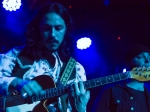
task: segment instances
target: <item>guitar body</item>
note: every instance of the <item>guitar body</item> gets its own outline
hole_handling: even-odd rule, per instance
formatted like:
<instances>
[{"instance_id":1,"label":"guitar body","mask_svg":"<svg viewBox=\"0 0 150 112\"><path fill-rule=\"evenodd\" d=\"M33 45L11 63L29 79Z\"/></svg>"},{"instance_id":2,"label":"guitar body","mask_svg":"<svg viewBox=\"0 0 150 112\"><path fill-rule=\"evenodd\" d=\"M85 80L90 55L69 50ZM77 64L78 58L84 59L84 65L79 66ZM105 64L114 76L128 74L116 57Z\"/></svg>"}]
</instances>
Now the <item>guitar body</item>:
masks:
<instances>
[{"instance_id":1,"label":"guitar body","mask_svg":"<svg viewBox=\"0 0 150 112\"><path fill-rule=\"evenodd\" d=\"M51 88L55 88L56 86L53 80L50 76L44 75L40 75L42 76L38 76L33 79L34 80L36 80L41 86L43 90ZM57 98L49 98L51 99L47 99L42 101L34 107L33 112L50 112L47 107L48 105L52 103L57 101Z\"/></svg>"}]
</instances>

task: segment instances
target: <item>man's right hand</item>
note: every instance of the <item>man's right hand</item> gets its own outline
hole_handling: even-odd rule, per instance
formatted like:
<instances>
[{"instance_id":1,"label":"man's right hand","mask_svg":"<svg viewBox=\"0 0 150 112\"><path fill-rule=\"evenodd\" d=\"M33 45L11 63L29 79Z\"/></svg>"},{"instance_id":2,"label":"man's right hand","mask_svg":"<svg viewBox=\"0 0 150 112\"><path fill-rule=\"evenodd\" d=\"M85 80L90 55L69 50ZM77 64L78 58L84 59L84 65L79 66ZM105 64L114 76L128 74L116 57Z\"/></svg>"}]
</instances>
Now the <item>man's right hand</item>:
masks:
<instances>
[{"instance_id":1,"label":"man's right hand","mask_svg":"<svg viewBox=\"0 0 150 112\"><path fill-rule=\"evenodd\" d=\"M9 91L15 91L16 90L22 94L27 93L28 96L31 96L37 94L35 95L43 94L44 93L41 86L39 85L37 81L33 80L29 81L25 81L19 78L15 78L10 84L9 89Z\"/></svg>"}]
</instances>

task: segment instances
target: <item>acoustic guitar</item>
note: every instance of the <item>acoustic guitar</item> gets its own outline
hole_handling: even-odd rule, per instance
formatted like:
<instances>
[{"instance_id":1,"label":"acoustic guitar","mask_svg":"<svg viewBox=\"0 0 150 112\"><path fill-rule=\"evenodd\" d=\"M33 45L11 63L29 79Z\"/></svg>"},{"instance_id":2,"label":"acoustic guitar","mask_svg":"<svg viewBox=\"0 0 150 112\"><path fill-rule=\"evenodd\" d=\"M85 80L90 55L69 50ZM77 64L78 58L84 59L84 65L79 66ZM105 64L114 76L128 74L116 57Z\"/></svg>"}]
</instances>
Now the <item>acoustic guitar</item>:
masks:
<instances>
[{"instance_id":1,"label":"acoustic guitar","mask_svg":"<svg viewBox=\"0 0 150 112\"><path fill-rule=\"evenodd\" d=\"M45 92L45 94L41 95L35 95L30 97L24 98L20 95L16 95L10 96L7 97L5 103L5 107L9 107L24 104L28 104L32 103L36 101L41 101L33 110L33 112L49 112L47 108L48 105L53 102L56 101L57 98L63 95L68 93L69 88L71 85L62 86L58 87L56 87L56 85L51 77L46 75L42 75L37 77L36 77L32 80L36 80L43 88ZM85 88L88 89L104 85L115 82L123 80L130 78L143 82L148 81L150 81L150 68L140 67L138 68L134 68L130 71L128 71L124 73L120 73L107 76L94 79L85 81L83 83Z\"/></svg>"}]
</instances>

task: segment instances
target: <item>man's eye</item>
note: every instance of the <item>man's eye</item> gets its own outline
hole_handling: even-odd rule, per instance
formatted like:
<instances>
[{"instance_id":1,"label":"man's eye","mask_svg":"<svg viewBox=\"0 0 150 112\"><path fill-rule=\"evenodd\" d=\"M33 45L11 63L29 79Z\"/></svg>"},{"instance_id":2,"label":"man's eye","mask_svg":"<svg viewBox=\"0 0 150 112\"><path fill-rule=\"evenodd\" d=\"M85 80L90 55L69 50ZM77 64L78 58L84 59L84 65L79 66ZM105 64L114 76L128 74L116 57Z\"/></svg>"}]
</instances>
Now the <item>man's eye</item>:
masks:
<instances>
[{"instance_id":1,"label":"man's eye","mask_svg":"<svg viewBox=\"0 0 150 112\"><path fill-rule=\"evenodd\" d=\"M54 28L58 31L64 28L61 26L59 26Z\"/></svg>"}]
</instances>

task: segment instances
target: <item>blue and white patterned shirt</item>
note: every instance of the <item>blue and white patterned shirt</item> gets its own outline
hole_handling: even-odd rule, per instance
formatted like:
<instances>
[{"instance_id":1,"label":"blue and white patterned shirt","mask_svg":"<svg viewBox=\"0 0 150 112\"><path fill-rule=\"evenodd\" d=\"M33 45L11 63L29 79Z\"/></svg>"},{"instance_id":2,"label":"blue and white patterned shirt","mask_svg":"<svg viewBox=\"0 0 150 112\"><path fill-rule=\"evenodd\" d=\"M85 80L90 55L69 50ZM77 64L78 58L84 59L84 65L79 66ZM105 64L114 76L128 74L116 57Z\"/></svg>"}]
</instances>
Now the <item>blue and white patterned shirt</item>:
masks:
<instances>
[{"instance_id":1,"label":"blue and white patterned shirt","mask_svg":"<svg viewBox=\"0 0 150 112\"><path fill-rule=\"evenodd\" d=\"M63 65L63 64L59 57L57 53L53 53L53 57L54 56L56 60L55 59L55 64L54 68L50 69L49 65L47 61L47 60L42 59L38 61L34 61L33 65L24 65L24 67L18 58L18 54L22 51L15 48L4 54L0 54L0 95L6 95L8 92L8 88L10 84L16 77L12 77L12 72L15 66L16 60L19 64L20 68L24 69L25 68L31 68L23 75L23 79L26 80L30 80L37 76L45 74L53 77L54 81L57 82L60 73L60 69ZM84 68L83 67L80 63L76 62L76 74L75 79L68 81L67 85L75 81L77 82L80 81L86 81L86 77ZM29 105L29 104L20 105L20 106L11 107L7 108L7 111L10 112L15 112L13 111L22 112L31 111L33 108L37 103L36 102L34 103ZM69 106L68 108L71 106L67 105ZM16 107L16 111L15 109Z\"/></svg>"}]
</instances>

